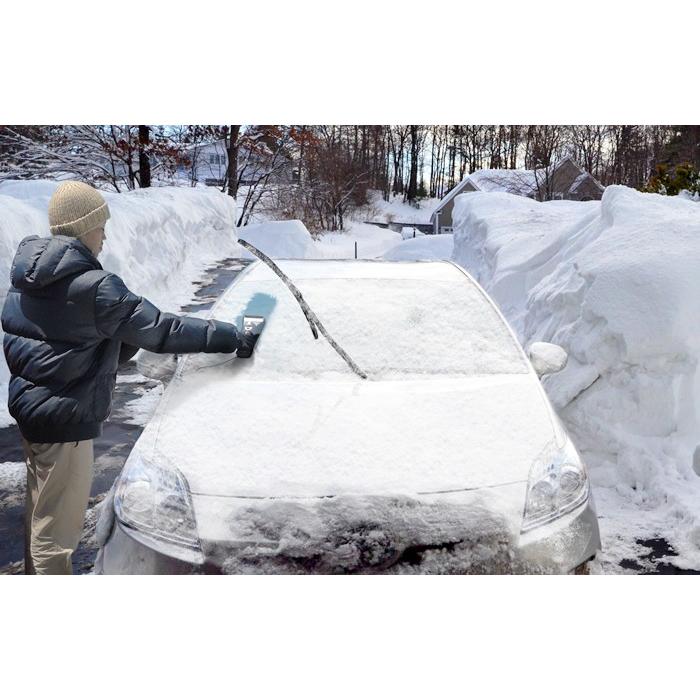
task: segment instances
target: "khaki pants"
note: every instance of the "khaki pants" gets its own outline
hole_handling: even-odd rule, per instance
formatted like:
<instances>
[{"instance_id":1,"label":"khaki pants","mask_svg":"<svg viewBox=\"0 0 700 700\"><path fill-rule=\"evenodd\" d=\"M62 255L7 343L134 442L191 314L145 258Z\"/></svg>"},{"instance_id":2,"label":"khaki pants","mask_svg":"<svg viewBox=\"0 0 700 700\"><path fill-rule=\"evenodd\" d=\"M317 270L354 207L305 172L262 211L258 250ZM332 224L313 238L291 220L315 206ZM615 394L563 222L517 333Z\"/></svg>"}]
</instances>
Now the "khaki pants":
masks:
<instances>
[{"instance_id":1,"label":"khaki pants","mask_svg":"<svg viewBox=\"0 0 700 700\"><path fill-rule=\"evenodd\" d=\"M72 574L71 557L81 538L92 480L93 462L93 440L63 443L30 443L23 440L27 470L27 483L25 529L25 574Z\"/></svg>"}]
</instances>

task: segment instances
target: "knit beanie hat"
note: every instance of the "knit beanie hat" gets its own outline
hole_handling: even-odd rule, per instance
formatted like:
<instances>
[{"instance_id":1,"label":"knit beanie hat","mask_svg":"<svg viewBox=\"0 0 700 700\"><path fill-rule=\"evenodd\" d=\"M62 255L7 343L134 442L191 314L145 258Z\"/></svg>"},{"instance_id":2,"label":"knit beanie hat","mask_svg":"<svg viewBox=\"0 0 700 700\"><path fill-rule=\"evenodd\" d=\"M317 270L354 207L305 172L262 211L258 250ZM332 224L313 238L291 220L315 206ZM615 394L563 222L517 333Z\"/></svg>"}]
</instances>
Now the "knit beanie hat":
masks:
<instances>
[{"instance_id":1,"label":"knit beanie hat","mask_svg":"<svg viewBox=\"0 0 700 700\"><path fill-rule=\"evenodd\" d=\"M101 194L91 186L81 182L73 181L64 181L55 190L49 202L48 211L50 230L53 235L62 235L74 237L80 237L93 230L104 226L110 214L107 204Z\"/></svg>"}]
</instances>

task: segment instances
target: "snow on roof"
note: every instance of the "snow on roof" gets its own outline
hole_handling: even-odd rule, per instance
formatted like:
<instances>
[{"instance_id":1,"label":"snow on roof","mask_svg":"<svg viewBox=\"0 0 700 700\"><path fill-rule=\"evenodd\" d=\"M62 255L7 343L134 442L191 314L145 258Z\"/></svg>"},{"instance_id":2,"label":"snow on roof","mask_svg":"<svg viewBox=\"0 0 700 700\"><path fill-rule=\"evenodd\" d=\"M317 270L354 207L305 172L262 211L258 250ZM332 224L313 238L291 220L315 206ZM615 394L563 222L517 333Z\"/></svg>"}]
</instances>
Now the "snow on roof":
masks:
<instances>
[{"instance_id":1,"label":"snow on roof","mask_svg":"<svg viewBox=\"0 0 700 700\"><path fill-rule=\"evenodd\" d=\"M481 191L503 191L524 196L530 195L536 190L537 184L534 170L517 169L513 170L503 169L482 169L471 174L469 178Z\"/></svg>"},{"instance_id":2,"label":"snow on roof","mask_svg":"<svg viewBox=\"0 0 700 700\"><path fill-rule=\"evenodd\" d=\"M589 173L583 170L577 177L568 189L572 192L577 192L583 183L590 179L602 192L605 188L600 182Z\"/></svg>"}]
</instances>

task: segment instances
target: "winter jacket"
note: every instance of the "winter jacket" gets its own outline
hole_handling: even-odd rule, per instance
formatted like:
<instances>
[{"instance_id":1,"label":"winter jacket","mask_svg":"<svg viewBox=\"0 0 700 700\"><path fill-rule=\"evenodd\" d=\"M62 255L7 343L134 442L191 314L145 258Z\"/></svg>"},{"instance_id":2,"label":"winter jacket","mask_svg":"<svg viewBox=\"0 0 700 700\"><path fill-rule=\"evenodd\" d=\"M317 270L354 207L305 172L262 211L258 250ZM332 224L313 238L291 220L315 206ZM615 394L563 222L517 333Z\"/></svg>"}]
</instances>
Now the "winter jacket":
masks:
<instances>
[{"instance_id":1,"label":"winter jacket","mask_svg":"<svg viewBox=\"0 0 700 700\"><path fill-rule=\"evenodd\" d=\"M131 357L140 348L162 353L234 352L238 344L236 327L230 324L162 313L149 301L130 292L118 276L105 271L90 250L78 239L59 235L48 238L29 236L21 242L11 267L11 285L2 312L2 327L5 333L3 346L11 376L9 386L9 410L27 441L40 443L77 441L93 438L101 434L101 424L109 416L118 363Z\"/></svg>"}]
</instances>

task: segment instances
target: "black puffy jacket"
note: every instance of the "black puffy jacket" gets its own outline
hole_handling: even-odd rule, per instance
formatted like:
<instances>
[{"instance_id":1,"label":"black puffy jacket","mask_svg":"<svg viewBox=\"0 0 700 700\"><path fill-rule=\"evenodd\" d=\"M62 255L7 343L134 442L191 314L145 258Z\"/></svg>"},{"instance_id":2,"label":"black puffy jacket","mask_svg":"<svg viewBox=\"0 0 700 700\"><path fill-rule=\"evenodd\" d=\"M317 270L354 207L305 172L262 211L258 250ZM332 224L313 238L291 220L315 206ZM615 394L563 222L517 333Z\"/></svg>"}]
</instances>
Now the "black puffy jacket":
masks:
<instances>
[{"instance_id":1,"label":"black puffy jacket","mask_svg":"<svg viewBox=\"0 0 700 700\"><path fill-rule=\"evenodd\" d=\"M118 276L105 271L89 249L79 240L64 236L43 237L29 236L20 243L11 270L11 285L2 313L5 354L11 375L9 386L9 410L27 441L41 443L85 440L100 435L102 422L109 416L118 363L132 356L140 348L163 353L234 352L238 344L236 327L230 324L162 313L149 301L130 292Z\"/></svg>"}]
</instances>

